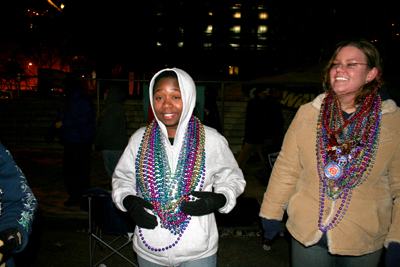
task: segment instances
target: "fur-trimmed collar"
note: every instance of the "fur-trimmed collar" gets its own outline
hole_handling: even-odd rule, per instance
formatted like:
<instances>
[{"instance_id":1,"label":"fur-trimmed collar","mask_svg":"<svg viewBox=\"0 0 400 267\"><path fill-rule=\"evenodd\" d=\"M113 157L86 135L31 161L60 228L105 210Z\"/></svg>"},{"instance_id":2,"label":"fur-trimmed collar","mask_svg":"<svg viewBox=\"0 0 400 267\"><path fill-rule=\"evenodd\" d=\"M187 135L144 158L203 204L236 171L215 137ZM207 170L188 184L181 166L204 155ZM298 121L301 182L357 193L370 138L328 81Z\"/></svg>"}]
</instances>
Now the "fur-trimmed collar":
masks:
<instances>
[{"instance_id":1,"label":"fur-trimmed collar","mask_svg":"<svg viewBox=\"0 0 400 267\"><path fill-rule=\"evenodd\" d=\"M386 114L390 114L395 113L396 109L397 111L397 106L394 100L388 99L389 100L382 101L382 115ZM319 111L321 107L323 101L326 95L326 93L325 93L318 95L312 102L312 106L318 110Z\"/></svg>"}]
</instances>

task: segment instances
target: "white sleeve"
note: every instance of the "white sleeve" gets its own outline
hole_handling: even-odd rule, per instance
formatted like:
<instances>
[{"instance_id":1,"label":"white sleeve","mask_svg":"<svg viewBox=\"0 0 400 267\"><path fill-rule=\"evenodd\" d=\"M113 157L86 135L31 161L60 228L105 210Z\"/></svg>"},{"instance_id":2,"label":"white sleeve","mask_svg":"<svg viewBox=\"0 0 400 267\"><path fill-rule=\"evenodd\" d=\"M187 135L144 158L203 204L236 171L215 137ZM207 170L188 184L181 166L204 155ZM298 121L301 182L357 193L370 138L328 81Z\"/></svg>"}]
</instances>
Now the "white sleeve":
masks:
<instances>
[{"instance_id":1,"label":"white sleeve","mask_svg":"<svg viewBox=\"0 0 400 267\"><path fill-rule=\"evenodd\" d=\"M239 195L243 193L246 183L242 172L238 165L234 156L228 145L227 141L221 134L217 142L213 148L213 155L208 154L211 158L211 163L213 167L211 169L214 181L213 185L215 193L221 193L226 197L227 201L224 207L220 208L219 211L221 213L228 213L235 207L236 203L236 199Z\"/></svg>"},{"instance_id":2,"label":"white sleeve","mask_svg":"<svg viewBox=\"0 0 400 267\"><path fill-rule=\"evenodd\" d=\"M131 195L137 195L136 184L136 180L135 165L136 157L143 134L143 130L139 130L134 133L130 139L128 144L119 161L116 167L112 177L112 197L113 201L120 210L126 211L123 205L123 201L126 196Z\"/></svg>"}]
</instances>

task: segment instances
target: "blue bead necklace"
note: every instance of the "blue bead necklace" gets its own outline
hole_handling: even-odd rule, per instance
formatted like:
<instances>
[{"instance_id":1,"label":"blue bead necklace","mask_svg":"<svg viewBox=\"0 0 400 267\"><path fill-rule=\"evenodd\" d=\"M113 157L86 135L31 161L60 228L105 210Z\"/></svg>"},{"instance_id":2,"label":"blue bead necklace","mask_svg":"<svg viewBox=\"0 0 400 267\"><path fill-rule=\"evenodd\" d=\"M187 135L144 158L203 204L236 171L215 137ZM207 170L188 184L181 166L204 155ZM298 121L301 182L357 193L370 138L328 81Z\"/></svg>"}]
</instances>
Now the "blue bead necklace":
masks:
<instances>
[{"instance_id":1,"label":"blue bead necklace","mask_svg":"<svg viewBox=\"0 0 400 267\"><path fill-rule=\"evenodd\" d=\"M139 234L143 242L148 249L155 251L163 251L171 248L178 244L191 219L191 217L180 210L182 203L186 201L195 200L189 194L197 188L200 192L204 186L205 170L205 135L204 128L199 119L192 115L185 134L183 143L179 155L175 173L172 173L165 148L165 138L163 138L157 120L154 120L147 128L143 136L138 153L135 164L137 184L137 191L140 191L144 199L150 202L154 207L153 213L160 218L161 227L167 230L172 234L177 236L176 240L170 245L160 248L156 248L148 244L145 240L142 229L139 228Z\"/></svg>"}]
</instances>

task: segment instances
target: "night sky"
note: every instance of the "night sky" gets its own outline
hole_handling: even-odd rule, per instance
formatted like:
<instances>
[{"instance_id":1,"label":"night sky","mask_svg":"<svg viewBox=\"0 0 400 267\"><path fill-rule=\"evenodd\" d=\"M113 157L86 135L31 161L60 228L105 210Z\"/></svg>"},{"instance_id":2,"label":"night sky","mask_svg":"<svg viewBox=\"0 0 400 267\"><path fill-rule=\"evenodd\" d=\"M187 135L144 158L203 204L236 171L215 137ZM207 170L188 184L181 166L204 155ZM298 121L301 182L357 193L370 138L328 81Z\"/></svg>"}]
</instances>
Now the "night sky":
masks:
<instances>
[{"instance_id":1,"label":"night sky","mask_svg":"<svg viewBox=\"0 0 400 267\"><path fill-rule=\"evenodd\" d=\"M53 23L41 26L47 36L67 35L68 39L81 54L88 54L99 62L110 62L110 64L127 64L138 67L142 66L161 65L175 57L179 57L179 53L173 51L167 55L160 55L154 52L156 36L155 14L154 10L157 1L98 1L88 0L82 1L64 0L65 8L61 14L45 0L25 0L21 1L1 1L0 8L1 13L0 20L2 32L0 40L3 44L16 36L25 35L25 30L21 20L22 12L28 7L40 10L48 9L54 14ZM316 0L305 1L277 1L283 3L273 3L275 12L279 12L279 54L278 63L282 70L318 62L321 58L330 56L330 48L336 43L346 37L362 37L374 42L381 52L387 66L391 66L389 72L398 72L399 53L400 27L398 10L395 6L395 1L339 1L331 2ZM175 12L171 19L179 23L189 23L196 24L196 16L180 12L176 7L178 1L163 1L171 3L169 8ZM201 61L203 58L197 58L195 53L189 54L193 61ZM202 66L212 65L212 62L205 62ZM61 1L53 0L55 4L60 5ZM271 1L255 1L267 4ZM202 2L198 1L200 7Z\"/></svg>"}]
</instances>

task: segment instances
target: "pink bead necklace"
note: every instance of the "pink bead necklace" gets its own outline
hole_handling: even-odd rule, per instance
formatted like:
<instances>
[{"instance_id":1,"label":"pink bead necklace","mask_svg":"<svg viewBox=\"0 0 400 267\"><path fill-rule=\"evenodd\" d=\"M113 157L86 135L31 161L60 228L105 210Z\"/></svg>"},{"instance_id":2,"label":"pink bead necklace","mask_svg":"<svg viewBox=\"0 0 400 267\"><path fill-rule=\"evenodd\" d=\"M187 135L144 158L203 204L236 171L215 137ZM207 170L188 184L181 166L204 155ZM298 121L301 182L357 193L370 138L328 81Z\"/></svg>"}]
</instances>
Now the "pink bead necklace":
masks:
<instances>
[{"instance_id":1,"label":"pink bead necklace","mask_svg":"<svg viewBox=\"0 0 400 267\"><path fill-rule=\"evenodd\" d=\"M140 191L144 199L150 202L154 207L153 213L160 218L161 227L169 231L178 238L171 244L161 248L156 248L147 243L144 237L142 229L139 228L139 234L143 242L148 249L155 251L163 251L171 248L178 244L191 219L191 217L180 210L182 203L186 201L195 200L190 197L190 193L196 189L200 192L203 187L205 175L205 134L203 125L198 118L192 116L189 122L179 156L177 166L174 173L172 174L165 148L165 140L162 136L160 128L155 119L147 128L143 136L136 160L135 166L138 192Z\"/></svg>"}]
</instances>

